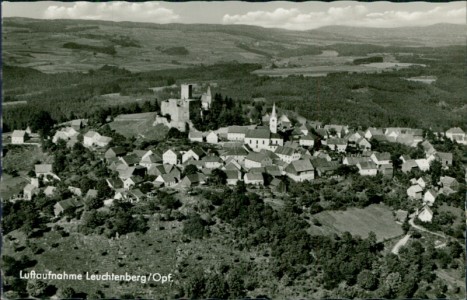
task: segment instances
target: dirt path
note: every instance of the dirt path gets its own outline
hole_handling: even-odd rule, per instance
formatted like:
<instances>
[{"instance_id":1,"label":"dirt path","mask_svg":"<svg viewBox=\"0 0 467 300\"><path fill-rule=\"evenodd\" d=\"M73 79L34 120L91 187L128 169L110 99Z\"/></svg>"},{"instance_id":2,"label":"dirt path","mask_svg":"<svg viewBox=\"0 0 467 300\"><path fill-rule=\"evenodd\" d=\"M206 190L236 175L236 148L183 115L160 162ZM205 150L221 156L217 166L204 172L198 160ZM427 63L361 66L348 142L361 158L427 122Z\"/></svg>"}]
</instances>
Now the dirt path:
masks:
<instances>
[{"instance_id":1,"label":"dirt path","mask_svg":"<svg viewBox=\"0 0 467 300\"><path fill-rule=\"evenodd\" d=\"M398 255L400 248L404 246L408 241L410 238L410 234L407 234L397 242L391 251L394 254Z\"/></svg>"},{"instance_id":2,"label":"dirt path","mask_svg":"<svg viewBox=\"0 0 467 300\"><path fill-rule=\"evenodd\" d=\"M410 216L409 225L420 231L426 232L437 236L443 238L447 238L444 234L440 234L440 233L433 232L427 229L415 224L414 222L415 216L415 214L413 214Z\"/></svg>"}]
</instances>

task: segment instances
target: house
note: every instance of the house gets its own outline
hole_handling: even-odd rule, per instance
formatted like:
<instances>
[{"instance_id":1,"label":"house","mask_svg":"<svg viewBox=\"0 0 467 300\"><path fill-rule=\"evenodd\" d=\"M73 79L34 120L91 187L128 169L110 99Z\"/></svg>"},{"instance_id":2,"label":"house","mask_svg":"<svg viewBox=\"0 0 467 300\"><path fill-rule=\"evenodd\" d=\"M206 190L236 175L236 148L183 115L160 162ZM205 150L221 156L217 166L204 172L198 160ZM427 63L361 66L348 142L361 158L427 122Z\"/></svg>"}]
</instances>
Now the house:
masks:
<instances>
[{"instance_id":1,"label":"house","mask_svg":"<svg viewBox=\"0 0 467 300\"><path fill-rule=\"evenodd\" d=\"M163 164L166 164L175 165L179 163L181 157L180 153L175 151L171 149L170 149L166 151L162 154Z\"/></svg>"},{"instance_id":2,"label":"house","mask_svg":"<svg viewBox=\"0 0 467 300\"><path fill-rule=\"evenodd\" d=\"M284 146L279 146L275 149L274 153L283 161L289 163L295 160L301 159L300 158L300 153L295 151L293 148Z\"/></svg>"},{"instance_id":3,"label":"house","mask_svg":"<svg viewBox=\"0 0 467 300\"><path fill-rule=\"evenodd\" d=\"M221 158L216 155L210 155L202 158L201 160L203 163L204 168L213 169L220 168L223 166L223 162Z\"/></svg>"},{"instance_id":4,"label":"house","mask_svg":"<svg viewBox=\"0 0 467 300\"><path fill-rule=\"evenodd\" d=\"M275 164L271 165L264 167L264 172L270 175L275 177L277 176L281 176L282 174L281 170L279 166Z\"/></svg>"},{"instance_id":5,"label":"house","mask_svg":"<svg viewBox=\"0 0 467 300\"><path fill-rule=\"evenodd\" d=\"M418 219L419 219L423 222L431 222L433 217L433 212L426 204L420 211L416 210L418 211L417 215Z\"/></svg>"},{"instance_id":6,"label":"house","mask_svg":"<svg viewBox=\"0 0 467 300\"><path fill-rule=\"evenodd\" d=\"M44 176L48 175L52 173L52 165L50 164L36 164L35 167L35 173L37 178L41 177L39 176Z\"/></svg>"},{"instance_id":7,"label":"house","mask_svg":"<svg viewBox=\"0 0 467 300\"><path fill-rule=\"evenodd\" d=\"M77 208L83 206L83 203L75 199L66 199L68 200L64 200L57 202L54 206L54 212L55 216L58 216L66 210L69 209Z\"/></svg>"},{"instance_id":8,"label":"house","mask_svg":"<svg viewBox=\"0 0 467 300\"><path fill-rule=\"evenodd\" d=\"M290 128L292 126L292 122L290 120L287 116L288 115L282 114L278 121L278 124L281 125L282 128Z\"/></svg>"},{"instance_id":9,"label":"house","mask_svg":"<svg viewBox=\"0 0 467 300\"><path fill-rule=\"evenodd\" d=\"M308 147L312 147L314 146L314 142L315 138L311 135L307 134L302 136L301 136L299 140L299 145L302 146Z\"/></svg>"},{"instance_id":10,"label":"house","mask_svg":"<svg viewBox=\"0 0 467 300\"><path fill-rule=\"evenodd\" d=\"M429 205L430 206L432 206L435 201L437 196L437 192L435 190L431 189L427 190L429 191L426 191L423 197L423 202Z\"/></svg>"},{"instance_id":11,"label":"house","mask_svg":"<svg viewBox=\"0 0 467 300\"><path fill-rule=\"evenodd\" d=\"M392 164L391 160L391 156L390 153L387 152L381 153L374 152L370 157L373 162L377 165L390 164Z\"/></svg>"},{"instance_id":12,"label":"house","mask_svg":"<svg viewBox=\"0 0 467 300\"><path fill-rule=\"evenodd\" d=\"M115 190L118 189L123 188L123 181L119 178L109 178L105 180L110 188Z\"/></svg>"},{"instance_id":13,"label":"house","mask_svg":"<svg viewBox=\"0 0 467 300\"><path fill-rule=\"evenodd\" d=\"M373 162L371 161L367 162L361 162L357 164L357 166L359 170L359 174L362 176L373 176L377 175L378 169L377 165Z\"/></svg>"},{"instance_id":14,"label":"house","mask_svg":"<svg viewBox=\"0 0 467 300\"><path fill-rule=\"evenodd\" d=\"M365 132L365 138L367 139L371 139L375 136L379 135L380 136L384 135L383 130L381 128L369 127Z\"/></svg>"},{"instance_id":15,"label":"house","mask_svg":"<svg viewBox=\"0 0 467 300\"><path fill-rule=\"evenodd\" d=\"M413 159L408 155L401 155L399 158L402 162L403 163L404 163L408 161Z\"/></svg>"},{"instance_id":16,"label":"house","mask_svg":"<svg viewBox=\"0 0 467 300\"><path fill-rule=\"evenodd\" d=\"M372 147L370 143L367 139L363 137L363 138L360 139L356 141L356 146L357 144L360 149L368 150L371 150L371 146Z\"/></svg>"},{"instance_id":17,"label":"house","mask_svg":"<svg viewBox=\"0 0 467 300\"><path fill-rule=\"evenodd\" d=\"M227 185L237 185L238 181L242 180L241 179L241 173L239 170L231 169L229 170L225 170L225 171L227 178Z\"/></svg>"},{"instance_id":18,"label":"house","mask_svg":"<svg viewBox=\"0 0 467 300\"><path fill-rule=\"evenodd\" d=\"M142 190L138 189L133 189L128 192L128 196L131 200L131 202L138 202L142 200L145 196L145 194L140 191Z\"/></svg>"},{"instance_id":19,"label":"house","mask_svg":"<svg viewBox=\"0 0 467 300\"><path fill-rule=\"evenodd\" d=\"M68 189L72 194L78 197L81 197L82 195L82 191L81 189L77 187L69 186Z\"/></svg>"},{"instance_id":20,"label":"house","mask_svg":"<svg viewBox=\"0 0 467 300\"><path fill-rule=\"evenodd\" d=\"M241 165L238 162L231 158L230 158L225 161L225 166L221 169L226 170L236 170L241 171L242 169Z\"/></svg>"},{"instance_id":21,"label":"house","mask_svg":"<svg viewBox=\"0 0 467 300\"><path fill-rule=\"evenodd\" d=\"M203 142L203 136L202 132L196 131L190 131L188 137L188 139L192 142Z\"/></svg>"},{"instance_id":22,"label":"house","mask_svg":"<svg viewBox=\"0 0 467 300\"><path fill-rule=\"evenodd\" d=\"M48 197L49 197L53 196L57 188L53 186L47 186L44 190L44 194Z\"/></svg>"},{"instance_id":23,"label":"house","mask_svg":"<svg viewBox=\"0 0 467 300\"><path fill-rule=\"evenodd\" d=\"M450 128L450 129L446 131L446 135L445 136L449 139L453 141L455 141L461 144L467 144L466 134L465 133L462 129L458 127L453 127L455 128Z\"/></svg>"},{"instance_id":24,"label":"house","mask_svg":"<svg viewBox=\"0 0 467 300\"><path fill-rule=\"evenodd\" d=\"M262 185L264 185L264 179L262 174L260 173L246 173L244 176L244 180L245 184Z\"/></svg>"},{"instance_id":25,"label":"house","mask_svg":"<svg viewBox=\"0 0 467 300\"><path fill-rule=\"evenodd\" d=\"M56 132L52 139L52 142L56 144L60 139L62 139L66 141L70 141L77 142L77 137L79 134L80 133L73 128L71 127L66 127L64 128L63 128L59 131Z\"/></svg>"},{"instance_id":26,"label":"house","mask_svg":"<svg viewBox=\"0 0 467 300\"><path fill-rule=\"evenodd\" d=\"M313 153L314 158L315 157L324 159L328 161L331 161L332 159L329 154L323 151L317 151Z\"/></svg>"},{"instance_id":27,"label":"house","mask_svg":"<svg viewBox=\"0 0 467 300\"><path fill-rule=\"evenodd\" d=\"M199 160L204 156L207 154L200 148L193 148L182 154L182 163L184 163L190 159L191 158L195 160Z\"/></svg>"},{"instance_id":28,"label":"house","mask_svg":"<svg viewBox=\"0 0 467 300\"><path fill-rule=\"evenodd\" d=\"M140 161L140 158L135 154L130 154L120 157L119 158L120 161L127 166L133 166L137 165Z\"/></svg>"},{"instance_id":29,"label":"house","mask_svg":"<svg viewBox=\"0 0 467 300\"><path fill-rule=\"evenodd\" d=\"M348 144L346 140L342 138L331 138L327 140L327 146L333 151L341 152L345 152L347 145Z\"/></svg>"},{"instance_id":30,"label":"house","mask_svg":"<svg viewBox=\"0 0 467 300\"><path fill-rule=\"evenodd\" d=\"M244 165L246 169L250 169L252 168L265 166L272 165L272 159L268 156L266 154L262 153L250 152L246 157L244 161Z\"/></svg>"},{"instance_id":31,"label":"house","mask_svg":"<svg viewBox=\"0 0 467 300\"><path fill-rule=\"evenodd\" d=\"M28 184L24 187L23 192L23 196L25 200L32 200L32 197L37 194L39 193L39 189L35 186L31 184Z\"/></svg>"},{"instance_id":32,"label":"house","mask_svg":"<svg viewBox=\"0 0 467 300\"><path fill-rule=\"evenodd\" d=\"M24 144L25 140L26 140L28 135L27 135L26 131L22 130L14 130L11 136L11 143L14 144Z\"/></svg>"},{"instance_id":33,"label":"house","mask_svg":"<svg viewBox=\"0 0 467 300\"><path fill-rule=\"evenodd\" d=\"M401 168L402 172L407 173L412 171L416 169L418 169L418 165L415 160L406 160L401 166Z\"/></svg>"},{"instance_id":34,"label":"house","mask_svg":"<svg viewBox=\"0 0 467 300\"><path fill-rule=\"evenodd\" d=\"M158 176L153 183L155 184L153 185L163 185L166 187L170 187L176 185L178 181L175 177L175 176L167 174L163 174Z\"/></svg>"},{"instance_id":35,"label":"house","mask_svg":"<svg viewBox=\"0 0 467 300\"><path fill-rule=\"evenodd\" d=\"M219 139L217 134L215 132L211 131L206 137L206 142L212 144L218 144Z\"/></svg>"},{"instance_id":36,"label":"house","mask_svg":"<svg viewBox=\"0 0 467 300\"><path fill-rule=\"evenodd\" d=\"M442 187L439 191L445 195L449 195L453 193L456 193L459 189L459 184L457 180L455 178L447 176L442 176L438 184Z\"/></svg>"},{"instance_id":37,"label":"house","mask_svg":"<svg viewBox=\"0 0 467 300\"><path fill-rule=\"evenodd\" d=\"M452 153L444 152L437 152L435 155L435 156L441 163L443 167L450 166L452 165L453 161L453 155Z\"/></svg>"},{"instance_id":38,"label":"house","mask_svg":"<svg viewBox=\"0 0 467 300\"><path fill-rule=\"evenodd\" d=\"M422 194L423 190L421 186L417 184L410 186L407 190L407 194L410 198L415 199L417 200L422 199Z\"/></svg>"},{"instance_id":39,"label":"house","mask_svg":"<svg viewBox=\"0 0 467 300\"><path fill-rule=\"evenodd\" d=\"M227 135L227 139L230 141L244 141L246 134L249 129L247 126L229 126L228 129Z\"/></svg>"},{"instance_id":40,"label":"house","mask_svg":"<svg viewBox=\"0 0 467 300\"><path fill-rule=\"evenodd\" d=\"M416 163L418 168L422 171L429 171L430 167L430 164L428 160L426 159L416 159L415 162Z\"/></svg>"},{"instance_id":41,"label":"house","mask_svg":"<svg viewBox=\"0 0 467 300\"><path fill-rule=\"evenodd\" d=\"M345 157L342 162L343 165L355 166L359 163L362 162L367 162L372 161L371 158L367 157L360 157L362 156L357 157L347 156L349 157Z\"/></svg>"},{"instance_id":42,"label":"house","mask_svg":"<svg viewBox=\"0 0 467 300\"><path fill-rule=\"evenodd\" d=\"M191 174L187 175L181 180L180 185L181 186L186 187L190 187L198 185L201 185L206 183L206 176L203 174L197 173L195 174Z\"/></svg>"},{"instance_id":43,"label":"house","mask_svg":"<svg viewBox=\"0 0 467 300\"><path fill-rule=\"evenodd\" d=\"M123 185L124 189L128 190L137 185L143 182L143 178L139 176L130 176L130 177L123 180Z\"/></svg>"},{"instance_id":44,"label":"house","mask_svg":"<svg viewBox=\"0 0 467 300\"><path fill-rule=\"evenodd\" d=\"M94 189L89 189L85 196L86 199L93 199L97 198L98 194L98 190Z\"/></svg>"},{"instance_id":45,"label":"house","mask_svg":"<svg viewBox=\"0 0 467 300\"><path fill-rule=\"evenodd\" d=\"M225 161L227 161L227 159L231 158L235 160L238 163L242 164L248 154L248 152L242 147L232 147L234 148L229 148L223 153L219 156Z\"/></svg>"},{"instance_id":46,"label":"house","mask_svg":"<svg viewBox=\"0 0 467 300\"><path fill-rule=\"evenodd\" d=\"M394 169L392 164L381 164L383 165L379 165L379 172L385 177L390 178L392 177L394 173Z\"/></svg>"},{"instance_id":47,"label":"house","mask_svg":"<svg viewBox=\"0 0 467 300\"><path fill-rule=\"evenodd\" d=\"M104 157L108 160L112 158L116 158L125 156L127 152L125 148L121 147L111 147L105 152Z\"/></svg>"},{"instance_id":48,"label":"house","mask_svg":"<svg viewBox=\"0 0 467 300\"><path fill-rule=\"evenodd\" d=\"M430 142L425 140L425 141L422 142L421 145L427 157L431 155L436 153L436 149L434 147Z\"/></svg>"},{"instance_id":49,"label":"house","mask_svg":"<svg viewBox=\"0 0 467 300\"><path fill-rule=\"evenodd\" d=\"M152 154L144 156L142 158L139 163L139 165L140 165L148 169L148 170L152 167L160 164L163 162L162 159L162 155L160 155L157 153L152 153Z\"/></svg>"},{"instance_id":50,"label":"house","mask_svg":"<svg viewBox=\"0 0 467 300\"><path fill-rule=\"evenodd\" d=\"M338 138L342 138L343 136L349 132L348 126L338 125L325 125L324 128L329 134L330 136L334 136Z\"/></svg>"},{"instance_id":51,"label":"house","mask_svg":"<svg viewBox=\"0 0 467 300\"><path fill-rule=\"evenodd\" d=\"M300 182L308 180L313 180L314 178L314 168L309 159L304 160L300 159L301 160L297 160L293 161L285 167L284 171L287 176L293 180L297 182Z\"/></svg>"},{"instance_id":52,"label":"house","mask_svg":"<svg viewBox=\"0 0 467 300\"><path fill-rule=\"evenodd\" d=\"M112 139L112 138L100 135L99 133L94 131L90 130L83 137L83 145L86 147L90 147L94 146L101 147L105 147L109 144Z\"/></svg>"},{"instance_id":53,"label":"house","mask_svg":"<svg viewBox=\"0 0 467 300\"><path fill-rule=\"evenodd\" d=\"M431 181L427 176L423 176L421 177L416 181L418 185L419 185L424 189L428 187L431 183Z\"/></svg>"},{"instance_id":54,"label":"house","mask_svg":"<svg viewBox=\"0 0 467 300\"><path fill-rule=\"evenodd\" d=\"M281 179L275 178L274 178L269 185L269 189L270 188L272 192L280 194L286 193L287 190L286 185Z\"/></svg>"}]
</instances>

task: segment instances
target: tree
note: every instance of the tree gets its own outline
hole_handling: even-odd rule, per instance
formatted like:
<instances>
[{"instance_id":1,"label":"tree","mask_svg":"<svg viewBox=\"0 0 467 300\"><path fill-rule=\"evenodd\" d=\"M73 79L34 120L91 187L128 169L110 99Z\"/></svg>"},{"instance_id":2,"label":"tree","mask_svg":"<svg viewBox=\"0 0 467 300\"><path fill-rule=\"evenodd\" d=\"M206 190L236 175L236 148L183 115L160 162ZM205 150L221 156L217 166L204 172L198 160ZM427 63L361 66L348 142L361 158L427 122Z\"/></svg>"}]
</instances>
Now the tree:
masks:
<instances>
[{"instance_id":1,"label":"tree","mask_svg":"<svg viewBox=\"0 0 467 300\"><path fill-rule=\"evenodd\" d=\"M33 297L41 297L46 296L46 291L48 286L45 282L37 280L28 280L27 286L26 288L29 295Z\"/></svg>"},{"instance_id":2,"label":"tree","mask_svg":"<svg viewBox=\"0 0 467 300\"><path fill-rule=\"evenodd\" d=\"M228 287L227 283L224 279L224 277L220 274L211 274L206 280L205 288L205 292L204 294L205 298L227 299L229 298Z\"/></svg>"},{"instance_id":3,"label":"tree","mask_svg":"<svg viewBox=\"0 0 467 300\"><path fill-rule=\"evenodd\" d=\"M184 176L198 173L198 168L194 165L190 164L186 166L184 170Z\"/></svg>"},{"instance_id":4,"label":"tree","mask_svg":"<svg viewBox=\"0 0 467 300\"><path fill-rule=\"evenodd\" d=\"M377 282L378 284L377 278L371 271L367 270L362 270L357 277L357 282L359 286L366 290L374 290L377 286Z\"/></svg>"},{"instance_id":5,"label":"tree","mask_svg":"<svg viewBox=\"0 0 467 300\"><path fill-rule=\"evenodd\" d=\"M51 116L49 112L42 110L33 115L30 120L30 126L32 131L34 132L38 132L42 137L46 137L49 136L53 127L56 122Z\"/></svg>"},{"instance_id":6,"label":"tree","mask_svg":"<svg viewBox=\"0 0 467 300\"><path fill-rule=\"evenodd\" d=\"M64 299L69 299L75 297L76 292L75 291L72 287L67 287L63 289L60 289L59 294L59 298Z\"/></svg>"},{"instance_id":7,"label":"tree","mask_svg":"<svg viewBox=\"0 0 467 300\"><path fill-rule=\"evenodd\" d=\"M198 215L200 214L193 214L188 217L188 219L184 221L183 228L183 233L193 238L201 238L207 234L206 225L207 225L205 221Z\"/></svg>"}]
</instances>

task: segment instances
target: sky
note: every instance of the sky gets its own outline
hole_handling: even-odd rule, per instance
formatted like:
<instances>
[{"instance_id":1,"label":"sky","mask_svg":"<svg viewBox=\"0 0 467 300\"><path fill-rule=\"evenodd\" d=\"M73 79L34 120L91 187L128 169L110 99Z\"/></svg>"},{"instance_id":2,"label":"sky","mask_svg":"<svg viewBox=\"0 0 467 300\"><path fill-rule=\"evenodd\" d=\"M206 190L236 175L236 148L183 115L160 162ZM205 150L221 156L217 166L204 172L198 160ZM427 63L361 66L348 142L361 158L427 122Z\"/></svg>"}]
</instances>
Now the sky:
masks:
<instances>
[{"instance_id":1,"label":"sky","mask_svg":"<svg viewBox=\"0 0 467 300\"><path fill-rule=\"evenodd\" d=\"M238 24L255 25L264 27L294 30L308 30L330 25L338 25L389 28L408 26L425 26L440 23L466 24L466 1L441 3L418 2L396 3L381 1L368 3L353 1L319 2L315 1L298 3L282 1L255 3L236 1L205 2L197 1L177 3L172 2L154 1L135 3L115 1L95 3L89 2L66 2L41 1L37 2L2 2L2 17L10 17L14 16L44 19L79 19L166 23Z\"/></svg>"}]
</instances>

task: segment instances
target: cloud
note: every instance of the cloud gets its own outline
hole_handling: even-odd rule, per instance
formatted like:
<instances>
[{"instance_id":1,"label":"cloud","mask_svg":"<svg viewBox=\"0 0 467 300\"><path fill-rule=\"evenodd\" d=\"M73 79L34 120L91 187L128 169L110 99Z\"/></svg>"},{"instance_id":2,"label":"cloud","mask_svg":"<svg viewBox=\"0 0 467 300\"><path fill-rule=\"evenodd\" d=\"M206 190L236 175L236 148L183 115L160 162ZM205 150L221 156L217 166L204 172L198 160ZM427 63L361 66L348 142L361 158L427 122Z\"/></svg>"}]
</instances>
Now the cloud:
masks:
<instances>
[{"instance_id":1,"label":"cloud","mask_svg":"<svg viewBox=\"0 0 467 300\"><path fill-rule=\"evenodd\" d=\"M236 24L255 25L265 27L273 27L296 30L306 30L331 25L340 25L370 27L379 27L424 26L439 23L448 23L465 24L466 14L466 7L454 9L445 7L438 6L426 11L405 11L401 10L371 11L367 6L361 5L353 5L341 7L330 7L329 9L321 11L315 11L304 13L296 8L287 9L283 8L278 8L271 12L265 11L254 11L243 14L231 15L227 14L223 16L222 20L223 24Z\"/></svg>"},{"instance_id":2,"label":"cloud","mask_svg":"<svg viewBox=\"0 0 467 300\"><path fill-rule=\"evenodd\" d=\"M77 2L71 7L52 5L47 8L44 13L44 18L49 19L81 19L100 20L123 21L149 22L158 23L168 23L177 21L179 19L179 15L175 14L173 10L162 7L159 2L144 2L140 3L118 2L104 2L100 3L84 2Z\"/></svg>"}]
</instances>

